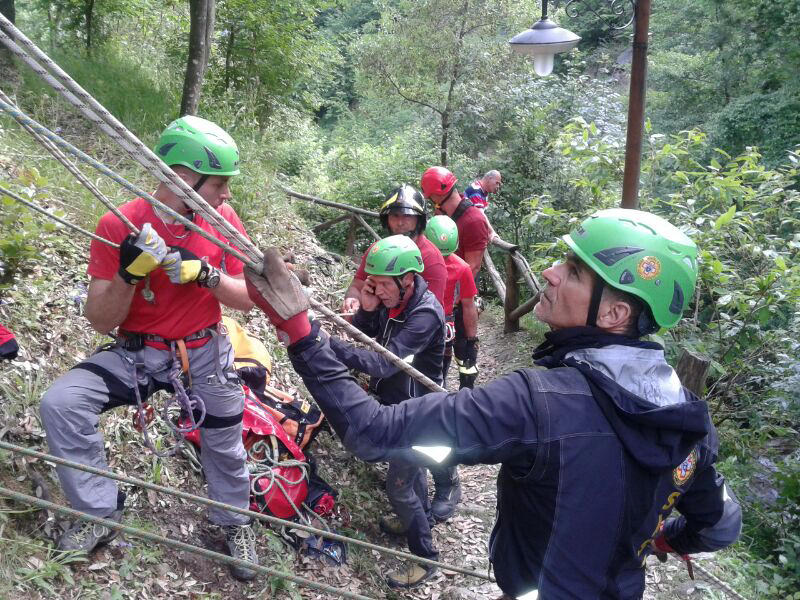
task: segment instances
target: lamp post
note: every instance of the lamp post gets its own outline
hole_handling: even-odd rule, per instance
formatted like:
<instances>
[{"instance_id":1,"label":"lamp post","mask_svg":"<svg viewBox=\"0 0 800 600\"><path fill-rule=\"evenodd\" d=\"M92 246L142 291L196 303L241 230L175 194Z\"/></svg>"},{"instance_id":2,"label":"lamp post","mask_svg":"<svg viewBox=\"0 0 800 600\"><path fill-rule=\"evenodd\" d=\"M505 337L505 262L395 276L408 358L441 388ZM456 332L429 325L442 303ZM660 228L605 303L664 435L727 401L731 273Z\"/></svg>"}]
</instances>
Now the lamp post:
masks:
<instances>
[{"instance_id":1,"label":"lamp post","mask_svg":"<svg viewBox=\"0 0 800 600\"><path fill-rule=\"evenodd\" d=\"M631 17L619 25L611 25L616 29L623 29L633 23L634 28L627 122L625 160L621 208L638 208L638 197L644 122L648 35L651 0L596 0L596 3L605 4L607 10L605 14L588 7L597 17L607 22L625 16L628 2L632 10ZM546 76L552 71L554 54L571 50L580 41L580 37L550 21L547 16L548 0L542 0L542 18L528 30L513 37L509 42L515 53L532 56L537 75ZM565 9L568 16L573 17L578 14L580 4L585 0L567 0Z\"/></svg>"}]
</instances>

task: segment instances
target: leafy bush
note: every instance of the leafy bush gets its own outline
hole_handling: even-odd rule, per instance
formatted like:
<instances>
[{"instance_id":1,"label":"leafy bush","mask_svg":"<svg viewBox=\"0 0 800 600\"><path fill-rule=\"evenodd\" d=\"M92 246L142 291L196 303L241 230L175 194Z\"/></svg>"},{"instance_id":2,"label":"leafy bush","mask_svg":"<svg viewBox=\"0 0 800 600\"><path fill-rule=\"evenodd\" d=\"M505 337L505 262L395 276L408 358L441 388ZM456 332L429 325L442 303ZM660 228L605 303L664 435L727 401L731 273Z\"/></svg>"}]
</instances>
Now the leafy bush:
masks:
<instances>
[{"instance_id":1,"label":"leafy bush","mask_svg":"<svg viewBox=\"0 0 800 600\"><path fill-rule=\"evenodd\" d=\"M0 230L4 231L0 239L0 292L11 285L19 271L29 270L36 261L39 253L33 242L44 232L54 231L55 227L51 221L42 221L45 217L40 218L32 214L31 210L5 195L0 195ZM13 192L34 203L42 197L37 192L36 187L46 183L35 168L21 170L17 178L11 182L14 186L3 181L4 187L10 187Z\"/></svg>"}]
</instances>

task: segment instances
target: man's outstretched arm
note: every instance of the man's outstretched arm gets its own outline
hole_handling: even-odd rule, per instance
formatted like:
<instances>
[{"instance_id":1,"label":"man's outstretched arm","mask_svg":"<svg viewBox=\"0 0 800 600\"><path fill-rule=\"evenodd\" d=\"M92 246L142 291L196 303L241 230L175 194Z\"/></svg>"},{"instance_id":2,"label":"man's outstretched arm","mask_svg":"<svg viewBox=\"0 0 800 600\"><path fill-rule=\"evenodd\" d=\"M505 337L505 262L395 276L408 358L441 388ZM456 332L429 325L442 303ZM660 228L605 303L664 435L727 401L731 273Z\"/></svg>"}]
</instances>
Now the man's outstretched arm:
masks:
<instances>
[{"instance_id":1,"label":"man's outstretched arm","mask_svg":"<svg viewBox=\"0 0 800 600\"><path fill-rule=\"evenodd\" d=\"M348 449L364 460L379 461L400 454L423 463L430 462L428 449L439 448L445 455L441 459L449 463L501 462L521 452L530 451L537 443L537 427L534 404L531 400L533 386L526 371L515 372L474 391L466 389L457 394L433 393L391 406L383 406L365 392L348 373L329 346L327 333L320 331L318 323L310 326L306 314L308 303L298 282L290 276L276 249L270 248L265 253L261 273L246 267L245 275L251 299L262 309L279 332L279 337L287 340L291 359L294 367Z\"/></svg>"}]
</instances>

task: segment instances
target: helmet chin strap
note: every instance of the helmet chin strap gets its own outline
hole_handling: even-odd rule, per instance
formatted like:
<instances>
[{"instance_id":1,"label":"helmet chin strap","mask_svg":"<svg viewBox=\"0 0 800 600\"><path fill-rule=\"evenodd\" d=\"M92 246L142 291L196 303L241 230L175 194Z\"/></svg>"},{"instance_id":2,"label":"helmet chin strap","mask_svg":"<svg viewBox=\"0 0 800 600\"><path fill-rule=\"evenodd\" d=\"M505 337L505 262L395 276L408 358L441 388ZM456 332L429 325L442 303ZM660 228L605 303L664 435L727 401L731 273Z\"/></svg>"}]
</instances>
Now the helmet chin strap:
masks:
<instances>
[{"instance_id":1,"label":"helmet chin strap","mask_svg":"<svg viewBox=\"0 0 800 600\"><path fill-rule=\"evenodd\" d=\"M197 193L199 193L199 191L207 180L208 180L209 176L210 175L205 174L201 174L201 176L191 189Z\"/></svg>"},{"instance_id":2,"label":"helmet chin strap","mask_svg":"<svg viewBox=\"0 0 800 600\"><path fill-rule=\"evenodd\" d=\"M593 327L597 326L596 322L600 303L602 298L602 294L605 286L605 283L602 277L595 275L595 280L593 286L587 317L586 326Z\"/></svg>"},{"instance_id":3,"label":"helmet chin strap","mask_svg":"<svg viewBox=\"0 0 800 600\"><path fill-rule=\"evenodd\" d=\"M402 303L405 293L405 289L401 286L401 282L402 276L394 276L393 278L396 285L399 291L399 299L400 303Z\"/></svg>"}]
</instances>

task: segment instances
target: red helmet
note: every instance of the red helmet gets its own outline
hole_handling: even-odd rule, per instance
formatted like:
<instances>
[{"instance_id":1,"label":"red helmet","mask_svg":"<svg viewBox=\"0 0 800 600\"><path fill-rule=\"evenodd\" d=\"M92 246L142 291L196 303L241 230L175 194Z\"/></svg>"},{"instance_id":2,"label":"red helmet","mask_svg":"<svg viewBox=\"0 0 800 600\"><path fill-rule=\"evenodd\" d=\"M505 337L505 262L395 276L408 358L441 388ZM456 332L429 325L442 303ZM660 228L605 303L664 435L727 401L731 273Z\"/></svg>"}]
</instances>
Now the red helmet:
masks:
<instances>
[{"instance_id":1,"label":"red helmet","mask_svg":"<svg viewBox=\"0 0 800 600\"><path fill-rule=\"evenodd\" d=\"M427 169L423 174L421 180L421 186L423 194L427 199L433 194L445 196L449 193L457 181L457 178L447 168L437 166Z\"/></svg>"}]
</instances>

